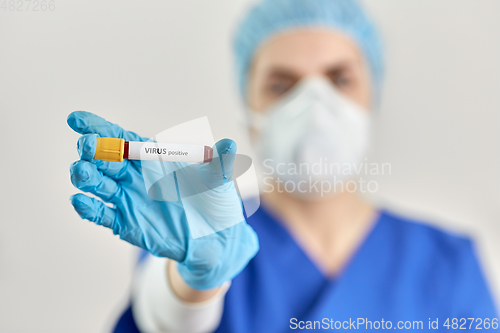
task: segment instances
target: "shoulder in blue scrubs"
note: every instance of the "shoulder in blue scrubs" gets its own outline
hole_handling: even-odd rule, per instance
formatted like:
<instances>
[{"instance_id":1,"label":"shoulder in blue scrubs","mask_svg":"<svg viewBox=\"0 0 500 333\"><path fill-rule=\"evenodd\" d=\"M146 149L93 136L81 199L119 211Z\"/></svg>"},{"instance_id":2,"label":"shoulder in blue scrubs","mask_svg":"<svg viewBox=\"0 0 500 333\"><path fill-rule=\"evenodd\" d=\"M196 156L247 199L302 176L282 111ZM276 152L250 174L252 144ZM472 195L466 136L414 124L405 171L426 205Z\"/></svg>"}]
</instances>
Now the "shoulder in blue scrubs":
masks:
<instances>
[{"instance_id":1,"label":"shoulder in blue scrubs","mask_svg":"<svg viewBox=\"0 0 500 333\"><path fill-rule=\"evenodd\" d=\"M375 225L342 273L333 279L324 276L302 250L279 221L261 207L248 221L259 235L260 251L244 270L234 279L225 299L225 307L220 326L216 332L284 332L306 329L310 331L330 329L373 331L402 328L411 331L451 332L469 318L464 328L470 328L471 318L494 319L498 316L470 241L465 238L450 234L419 222L408 220L382 210ZM122 317L114 332L137 332L131 313L127 311ZM472 328L479 324L477 319Z\"/></svg>"}]
</instances>

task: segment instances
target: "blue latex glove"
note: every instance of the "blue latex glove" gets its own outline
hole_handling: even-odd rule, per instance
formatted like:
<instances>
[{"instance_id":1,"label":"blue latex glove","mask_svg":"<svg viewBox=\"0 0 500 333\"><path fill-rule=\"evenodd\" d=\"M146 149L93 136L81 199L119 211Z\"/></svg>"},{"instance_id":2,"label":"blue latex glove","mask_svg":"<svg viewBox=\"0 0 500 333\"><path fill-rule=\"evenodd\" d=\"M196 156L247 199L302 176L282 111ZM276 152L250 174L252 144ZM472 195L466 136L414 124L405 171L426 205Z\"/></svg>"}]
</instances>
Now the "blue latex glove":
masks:
<instances>
[{"instance_id":1,"label":"blue latex glove","mask_svg":"<svg viewBox=\"0 0 500 333\"><path fill-rule=\"evenodd\" d=\"M217 183L218 185L201 198L199 214L187 214L201 219L218 220L241 215L241 222L210 235L192 239L183 201L157 201L148 197L144 183L140 161L126 160L120 163L95 160L94 156L97 136L123 138L127 141L148 141L133 132L129 132L91 113L79 111L69 114L67 122L72 129L83 135L78 142L78 150L81 160L75 162L70 166L71 181L76 188L94 194L106 202L114 204L114 208L110 208L101 201L79 193L71 197L71 202L80 217L111 229L124 240L148 251L156 256L169 258L179 262L178 267L179 273L187 284L196 289L207 289L216 287L235 277L257 253L259 247L256 233L244 220L241 203L238 198L232 180L232 159L221 159L236 152L236 145L232 140L224 139L216 143L215 148L221 155L210 163L201 164L195 169L191 168L189 172L197 172L196 179L210 184Z\"/></svg>"}]
</instances>

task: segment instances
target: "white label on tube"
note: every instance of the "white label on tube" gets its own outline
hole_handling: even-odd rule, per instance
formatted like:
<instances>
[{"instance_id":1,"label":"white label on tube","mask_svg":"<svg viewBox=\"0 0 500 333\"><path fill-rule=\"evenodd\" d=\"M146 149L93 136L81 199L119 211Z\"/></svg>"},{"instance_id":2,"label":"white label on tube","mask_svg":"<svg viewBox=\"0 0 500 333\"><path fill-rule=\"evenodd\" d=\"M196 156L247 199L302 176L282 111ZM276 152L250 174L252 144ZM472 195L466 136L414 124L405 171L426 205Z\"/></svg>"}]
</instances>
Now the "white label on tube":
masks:
<instances>
[{"instance_id":1,"label":"white label on tube","mask_svg":"<svg viewBox=\"0 0 500 333\"><path fill-rule=\"evenodd\" d=\"M197 145L175 144L166 143L146 142L131 142L129 144L129 153L128 158L134 160L166 161L173 162L204 163L204 152L205 150L204 145Z\"/></svg>"}]
</instances>

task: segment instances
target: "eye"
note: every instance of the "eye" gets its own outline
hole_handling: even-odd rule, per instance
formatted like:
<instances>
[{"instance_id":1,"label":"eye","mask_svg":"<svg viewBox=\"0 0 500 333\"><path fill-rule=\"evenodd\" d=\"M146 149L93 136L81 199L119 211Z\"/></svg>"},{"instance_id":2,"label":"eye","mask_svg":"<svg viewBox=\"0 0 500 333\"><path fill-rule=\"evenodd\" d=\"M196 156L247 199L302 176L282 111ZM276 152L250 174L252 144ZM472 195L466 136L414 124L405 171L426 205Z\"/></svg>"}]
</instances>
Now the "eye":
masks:
<instances>
[{"instance_id":1,"label":"eye","mask_svg":"<svg viewBox=\"0 0 500 333\"><path fill-rule=\"evenodd\" d=\"M346 92L355 88L356 82L356 76L353 71L347 68L336 68L336 69L329 71L326 75L330 80L332 84L340 90Z\"/></svg>"},{"instance_id":2,"label":"eye","mask_svg":"<svg viewBox=\"0 0 500 333\"><path fill-rule=\"evenodd\" d=\"M335 85L340 89L345 89L351 86L352 84L352 80L349 76L345 75L340 75L332 80Z\"/></svg>"},{"instance_id":3,"label":"eye","mask_svg":"<svg viewBox=\"0 0 500 333\"><path fill-rule=\"evenodd\" d=\"M266 90L266 92L270 95L275 97L280 96L286 93L292 87L294 83L290 80L280 80L272 82L271 82L267 85Z\"/></svg>"}]
</instances>

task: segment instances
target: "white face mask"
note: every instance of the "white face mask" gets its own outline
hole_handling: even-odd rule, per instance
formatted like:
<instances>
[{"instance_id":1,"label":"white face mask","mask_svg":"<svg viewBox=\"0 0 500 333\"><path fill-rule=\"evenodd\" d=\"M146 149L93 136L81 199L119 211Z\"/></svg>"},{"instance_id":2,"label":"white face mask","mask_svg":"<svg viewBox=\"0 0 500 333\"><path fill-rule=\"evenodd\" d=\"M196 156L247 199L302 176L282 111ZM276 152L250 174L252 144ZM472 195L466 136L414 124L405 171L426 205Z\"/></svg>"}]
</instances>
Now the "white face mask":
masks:
<instances>
[{"instance_id":1,"label":"white face mask","mask_svg":"<svg viewBox=\"0 0 500 333\"><path fill-rule=\"evenodd\" d=\"M306 199L314 199L324 195L324 191L319 192L310 187L311 182L338 182L350 176L346 169L358 166L364 160L370 138L370 120L369 113L337 91L327 79L320 77L313 77L302 80L281 100L264 113L250 111L252 124L258 134L255 145L261 175L269 185L269 176L275 181L281 181L285 191Z\"/></svg>"}]
</instances>

